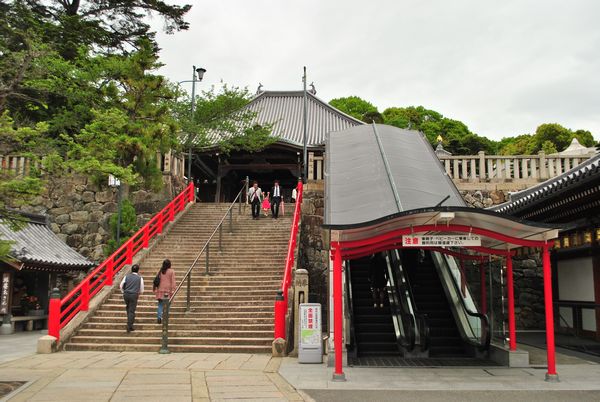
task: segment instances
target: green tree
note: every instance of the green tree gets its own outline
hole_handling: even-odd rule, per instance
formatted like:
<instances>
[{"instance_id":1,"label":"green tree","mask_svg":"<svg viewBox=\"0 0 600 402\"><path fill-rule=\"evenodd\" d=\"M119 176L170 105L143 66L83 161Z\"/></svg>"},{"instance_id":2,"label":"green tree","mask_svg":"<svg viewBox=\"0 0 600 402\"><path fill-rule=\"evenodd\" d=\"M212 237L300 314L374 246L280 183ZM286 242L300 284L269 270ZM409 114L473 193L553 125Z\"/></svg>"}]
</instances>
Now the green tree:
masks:
<instances>
[{"instance_id":1,"label":"green tree","mask_svg":"<svg viewBox=\"0 0 600 402\"><path fill-rule=\"evenodd\" d=\"M55 44L61 55L67 59L72 59L76 57L79 48L91 46L99 50L110 51L120 50L124 51L136 45L141 38L148 38L153 39L154 35L146 21L147 15L157 15L163 19L166 33L189 29L189 25L184 19L185 14L191 9L190 5L171 5L164 1L155 0L14 0L7 1L8 7L27 6L39 20L47 24L46 41Z\"/></svg>"},{"instance_id":2,"label":"green tree","mask_svg":"<svg viewBox=\"0 0 600 402\"><path fill-rule=\"evenodd\" d=\"M547 123L539 126L536 130L533 140L534 147L531 151L535 153L542 149L543 144L547 141L553 143L556 149L560 151L564 150L570 143L573 137L573 133L568 129L556 123Z\"/></svg>"},{"instance_id":3,"label":"green tree","mask_svg":"<svg viewBox=\"0 0 600 402\"><path fill-rule=\"evenodd\" d=\"M330 105L343 112L357 119L362 120L363 116L367 114L367 113L378 112L376 107L369 102L359 97L355 96L351 96L347 97L344 97L333 99L329 102Z\"/></svg>"},{"instance_id":4,"label":"green tree","mask_svg":"<svg viewBox=\"0 0 600 402\"><path fill-rule=\"evenodd\" d=\"M593 147L596 143L591 132L587 130L585 130L579 129L574 132L573 135L578 140L581 145L588 147Z\"/></svg>"},{"instance_id":5,"label":"green tree","mask_svg":"<svg viewBox=\"0 0 600 402\"><path fill-rule=\"evenodd\" d=\"M363 122L368 123L373 123L382 124L385 122L381 113L374 111L376 112L368 112L363 115L361 119Z\"/></svg>"},{"instance_id":6,"label":"green tree","mask_svg":"<svg viewBox=\"0 0 600 402\"><path fill-rule=\"evenodd\" d=\"M115 251L134 234L139 228L137 224L137 217L135 209L129 200L125 199L122 203L121 210L121 225L118 224L118 213L112 214L109 219L109 227L112 238L107 242L107 246L105 252L107 255L111 254ZM117 244L117 228L120 227L119 238L120 241Z\"/></svg>"},{"instance_id":7,"label":"green tree","mask_svg":"<svg viewBox=\"0 0 600 402\"><path fill-rule=\"evenodd\" d=\"M272 124L259 125L254 122L257 113L246 107L252 98L247 88L241 88L223 84L219 87L212 87L207 91L203 91L195 100L196 107L193 118L190 113L191 100L185 93L182 99L178 99L173 102L171 108L177 121L182 129L180 133L180 142L185 149L191 148L198 149L215 146L224 154L228 154L233 151L242 150L249 152L257 152L278 140L272 134Z\"/></svg>"}]
</instances>

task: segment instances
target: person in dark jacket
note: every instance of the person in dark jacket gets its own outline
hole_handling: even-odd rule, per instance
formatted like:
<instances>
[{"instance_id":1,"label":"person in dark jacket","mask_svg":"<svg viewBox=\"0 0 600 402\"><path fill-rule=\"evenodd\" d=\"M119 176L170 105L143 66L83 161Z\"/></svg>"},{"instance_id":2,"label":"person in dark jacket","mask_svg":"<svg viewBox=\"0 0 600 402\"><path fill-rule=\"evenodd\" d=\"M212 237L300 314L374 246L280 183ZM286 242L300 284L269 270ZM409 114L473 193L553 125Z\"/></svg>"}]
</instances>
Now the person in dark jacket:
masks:
<instances>
[{"instance_id":1,"label":"person in dark jacket","mask_svg":"<svg viewBox=\"0 0 600 402\"><path fill-rule=\"evenodd\" d=\"M144 283L143 279L139 274L139 264L134 264L131 268L131 272L124 277L120 284L120 288L122 292L125 303L127 315L127 332L135 331L133 326L135 318L135 313L137 306L139 295L143 293L144 289Z\"/></svg>"},{"instance_id":2,"label":"person in dark jacket","mask_svg":"<svg viewBox=\"0 0 600 402\"><path fill-rule=\"evenodd\" d=\"M384 305L383 302L388 281L387 268L387 263L385 258L382 253L376 253L371 259L369 267L369 278L371 285L374 307L378 306L382 309Z\"/></svg>"}]
</instances>

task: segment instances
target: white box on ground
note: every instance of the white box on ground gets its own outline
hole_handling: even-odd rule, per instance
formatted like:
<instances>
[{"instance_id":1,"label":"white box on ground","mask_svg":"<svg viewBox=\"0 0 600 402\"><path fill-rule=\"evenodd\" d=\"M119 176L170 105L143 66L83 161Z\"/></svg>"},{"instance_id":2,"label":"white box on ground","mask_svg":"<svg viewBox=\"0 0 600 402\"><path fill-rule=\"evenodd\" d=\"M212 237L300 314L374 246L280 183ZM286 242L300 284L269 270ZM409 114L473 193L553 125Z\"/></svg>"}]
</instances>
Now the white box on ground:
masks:
<instances>
[{"instance_id":1,"label":"white box on ground","mask_svg":"<svg viewBox=\"0 0 600 402\"><path fill-rule=\"evenodd\" d=\"M318 303L303 303L299 305L300 324L299 329L299 338L298 363L322 363L322 356L323 352L322 347L321 316L321 305Z\"/></svg>"}]
</instances>

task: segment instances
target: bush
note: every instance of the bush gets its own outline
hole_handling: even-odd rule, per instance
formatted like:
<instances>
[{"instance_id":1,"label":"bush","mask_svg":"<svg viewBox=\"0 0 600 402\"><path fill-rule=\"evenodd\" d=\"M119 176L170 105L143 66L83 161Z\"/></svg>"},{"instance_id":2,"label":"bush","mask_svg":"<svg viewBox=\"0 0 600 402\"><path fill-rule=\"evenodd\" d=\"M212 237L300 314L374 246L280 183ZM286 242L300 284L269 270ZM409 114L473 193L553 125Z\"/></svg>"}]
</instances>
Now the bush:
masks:
<instances>
[{"instance_id":1,"label":"bush","mask_svg":"<svg viewBox=\"0 0 600 402\"><path fill-rule=\"evenodd\" d=\"M138 229L137 222L137 216L134 208L132 204L129 200L122 200L121 212L120 239L119 243L116 242L118 222L118 212L112 214L109 220L109 223L111 238L107 243L105 250L106 255L110 255L132 236Z\"/></svg>"}]
</instances>

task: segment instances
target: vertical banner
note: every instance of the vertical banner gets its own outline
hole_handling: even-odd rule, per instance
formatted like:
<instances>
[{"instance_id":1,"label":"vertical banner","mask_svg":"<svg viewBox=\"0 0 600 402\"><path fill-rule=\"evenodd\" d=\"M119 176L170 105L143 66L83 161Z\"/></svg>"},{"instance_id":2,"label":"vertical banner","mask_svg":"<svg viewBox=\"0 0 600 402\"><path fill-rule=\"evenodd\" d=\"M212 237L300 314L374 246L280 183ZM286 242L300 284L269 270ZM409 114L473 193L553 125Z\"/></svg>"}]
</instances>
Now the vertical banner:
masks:
<instances>
[{"instance_id":1,"label":"vertical banner","mask_svg":"<svg viewBox=\"0 0 600 402\"><path fill-rule=\"evenodd\" d=\"M11 288L10 284L11 280L11 273L7 272L2 273L2 278L0 292L0 314L6 314L10 313L10 306Z\"/></svg>"}]
</instances>

